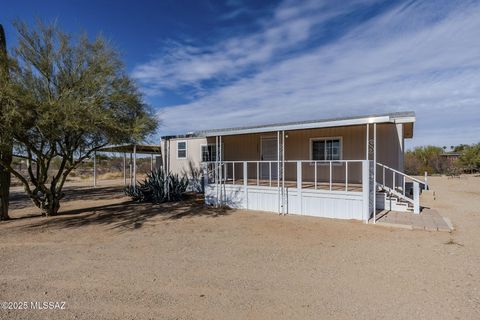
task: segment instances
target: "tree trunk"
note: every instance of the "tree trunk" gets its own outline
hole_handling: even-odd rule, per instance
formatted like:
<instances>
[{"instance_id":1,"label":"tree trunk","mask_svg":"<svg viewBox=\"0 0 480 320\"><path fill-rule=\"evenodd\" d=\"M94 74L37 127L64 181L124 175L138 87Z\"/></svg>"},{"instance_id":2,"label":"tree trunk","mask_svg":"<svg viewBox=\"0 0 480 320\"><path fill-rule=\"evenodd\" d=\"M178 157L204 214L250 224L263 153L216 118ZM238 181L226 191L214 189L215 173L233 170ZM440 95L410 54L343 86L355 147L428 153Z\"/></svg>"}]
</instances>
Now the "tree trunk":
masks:
<instances>
[{"instance_id":1,"label":"tree trunk","mask_svg":"<svg viewBox=\"0 0 480 320\"><path fill-rule=\"evenodd\" d=\"M9 171L7 171L4 167L0 165L0 221L9 219L8 208L9 210L9 192L11 179L11 175ZM9 155L8 152L0 152L0 156L4 162L11 163L12 158L10 153Z\"/></svg>"},{"instance_id":2,"label":"tree trunk","mask_svg":"<svg viewBox=\"0 0 480 320\"><path fill-rule=\"evenodd\" d=\"M57 215L60 208L60 199L56 197L54 197L49 201L44 209L46 217L47 216L53 216Z\"/></svg>"},{"instance_id":3,"label":"tree trunk","mask_svg":"<svg viewBox=\"0 0 480 320\"><path fill-rule=\"evenodd\" d=\"M9 204L9 193L11 178L11 174L7 169L0 165L0 220L8 220L9 218L8 212ZM0 81L8 81L8 66L5 34L2 26L0 23L0 74L1 72ZM0 138L0 157L4 163L10 164L12 160L12 142L8 135ZM4 107L0 105L0 113Z\"/></svg>"}]
</instances>

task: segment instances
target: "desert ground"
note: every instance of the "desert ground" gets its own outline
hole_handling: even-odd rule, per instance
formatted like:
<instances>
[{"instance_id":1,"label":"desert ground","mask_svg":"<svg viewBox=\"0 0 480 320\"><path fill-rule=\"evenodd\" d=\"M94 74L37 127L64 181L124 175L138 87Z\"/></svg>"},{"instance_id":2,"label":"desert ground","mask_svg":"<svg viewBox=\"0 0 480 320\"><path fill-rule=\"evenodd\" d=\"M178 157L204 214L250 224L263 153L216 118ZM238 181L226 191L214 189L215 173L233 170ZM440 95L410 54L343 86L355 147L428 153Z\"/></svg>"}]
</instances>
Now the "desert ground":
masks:
<instances>
[{"instance_id":1,"label":"desert ground","mask_svg":"<svg viewBox=\"0 0 480 320\"><path fill-rule=\"evenodd\" d=\"M433 177L429 180L437 196L434 206L442 215L450 218L457 230L451 233L386 228L357 222L295 216L280 216L271 213L205 208L200 199L193 198L180 203L153 205L133 203L123 196L120 187L103 182L95 189L78 185L69 187L61 216L50 218L39 217L38 212L18 190L13 193L11 221L0 223L0 301L50 302L65 301L65 310L0 310L0 319L480 319L480 176L466 176L459 179Z\"/></svg>"}]
</instances>

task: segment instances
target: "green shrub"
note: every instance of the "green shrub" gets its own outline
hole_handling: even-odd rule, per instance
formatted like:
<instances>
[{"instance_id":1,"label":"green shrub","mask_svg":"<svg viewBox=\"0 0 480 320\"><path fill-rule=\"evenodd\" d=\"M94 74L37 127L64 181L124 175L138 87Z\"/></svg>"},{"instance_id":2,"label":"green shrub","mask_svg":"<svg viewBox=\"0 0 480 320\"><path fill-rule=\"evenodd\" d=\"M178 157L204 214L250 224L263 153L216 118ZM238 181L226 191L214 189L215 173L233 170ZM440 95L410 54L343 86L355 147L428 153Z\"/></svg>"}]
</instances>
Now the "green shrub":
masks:
<instances>
[{"instance_id":1,"label":"green shrub","mask_svg":"<svg viewBox=\"0 0 480 320\"><path fill-rule=\"evenodd\" d=\"M143 182L138 182L135 187L129 186L125 188L125 194L133 199L133 200L143 202L160 203L181 200L188 186L188 179L185 175L181 176L171 173L165 174L160 168L147 174L147 176Z\"/></svg>"},{"instance_id":2,"label":"green shrub","mask_svg":"<svg viewBox=\"0 0 480 320\"><path fill-rule=\"evenodd\" d=\"M470 146L468 145L463 147L459 160L460 163L463 167L466 172L468 172L472 173L479 170L480 168L480 144L475 144Z\"/></svg>"}]
</instances>

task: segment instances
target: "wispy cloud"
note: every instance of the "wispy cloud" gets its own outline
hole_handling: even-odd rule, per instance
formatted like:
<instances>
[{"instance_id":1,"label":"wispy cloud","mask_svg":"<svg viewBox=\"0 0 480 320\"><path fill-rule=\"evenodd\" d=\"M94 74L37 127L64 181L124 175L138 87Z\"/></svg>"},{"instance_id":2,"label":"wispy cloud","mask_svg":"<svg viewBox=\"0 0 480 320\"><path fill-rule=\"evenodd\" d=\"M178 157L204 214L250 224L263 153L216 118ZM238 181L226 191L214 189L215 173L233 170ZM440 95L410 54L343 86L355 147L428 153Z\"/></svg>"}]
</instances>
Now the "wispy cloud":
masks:
<instances>
[{"instance_id":1,"label":"wispy cloud","mask_svg":"<svg viewBox=\"0 0 480 320\"><path fill-rule=\"evenodd\" d=\"M480 42L477 37L480 26L480 4L473 2L437 2L413 1L389 7L380 14L349 29L342 35L316 45L310 45L327 30L332 21L371 4L357 1L340 7L316 1L296 3L286 1L276 9L269 18L261 21L259 31L252 34L225 39L207 47L176 44L170 47L168 54L137 67L133 73L149 94L159 94L164 90L182 90L187 86L200 94L191 103L163 108L160 113L165 125L164 130L170 133L210 128L295 120L402 110L415 110L418 114L415 143L438 143L448 145L461 142L472 142L480 138ZM209 81L217 81L215 86L204 85Z\"/></svg>"},{"instance_id":2,"label":"wispy cloud","mask_svg":"<svg viewBox=\"0 0 480 320\"><path fill-rule=\"evenodd\" d=\"M147 89L149 94L161 94L163 90L180 89L191 87L197 88L201 87L202 81L211 80L231 81L237 79L246 71L259 70L279 60L279 56L297 49L308 41L315 29L324 25L331 19L353 11L359 6L359 2L352 2L345 6L331 6L329 1L312 0L299 3L292 1L285 2L274 11L270 18L265 18L258 21L258 32L241 36L224 39L211 45L198 46L191 43L183 43L176 41L168 41L157 58L136 67L133 72L133 76Z\"/></svg>"}]
</instances>

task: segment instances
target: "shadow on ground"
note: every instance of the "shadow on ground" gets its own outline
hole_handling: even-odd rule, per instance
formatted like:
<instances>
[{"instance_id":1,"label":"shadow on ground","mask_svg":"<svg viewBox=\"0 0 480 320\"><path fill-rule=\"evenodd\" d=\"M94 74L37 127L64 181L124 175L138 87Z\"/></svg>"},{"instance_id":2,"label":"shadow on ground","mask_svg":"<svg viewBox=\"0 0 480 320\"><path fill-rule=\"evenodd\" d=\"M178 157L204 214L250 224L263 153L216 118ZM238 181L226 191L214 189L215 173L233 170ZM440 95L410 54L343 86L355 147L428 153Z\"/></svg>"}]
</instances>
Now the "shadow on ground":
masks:
<instances>
[{"instance_id":1,"label":"shadow on ground","mask_svg":"<svg viewBox=\"0 0 480 320\"><path fill-rule=\"evenodd\" d=\"M174 202L160 204L140 203L127 200L126 201L121 187L107 187L94 189L89 188L83 189L67 190L68 194L65 199L64 206L67 201L80 200L85 200L85 207L69 210L62 210L59 216L45 218L37 216L13 219L10 222L17 220L28 220L28 223L18 227L27 230L42 228L76 228L94 225L101 225L109 227L110 229L127 230L132 230L141 228L146 223L151 220L160 218L162 220L175 220L200 216L217 217L229 214L230 210L226 208L215 208L204 205L203 197L192 195L188 195L185 200ZM100 205L94 205L96 200L114 200L118 198L118 202L111 203ZM17 207L24 206L23 202L28 202L28 197L18 201Z\"/></svg>"},{"instance_id":2,"label":"shadow on ground","mask_svg":"<svg viewBox=\"0 0 480 320\"><path fill-rule=\"evenodd\" d=\"M111 186L109 187L102 187L98 188L86 187L65 187L63 190L65 194L63 202L70 201L83 200L87 201L94 200L100 200L117 199L124 198L123 187L119 186ZM10 197L10 204L9 206L11 210L22 209L32 206L32 203L26 193L22 191L23 192L11 192Z\"/></svg>"}]
</instances>

